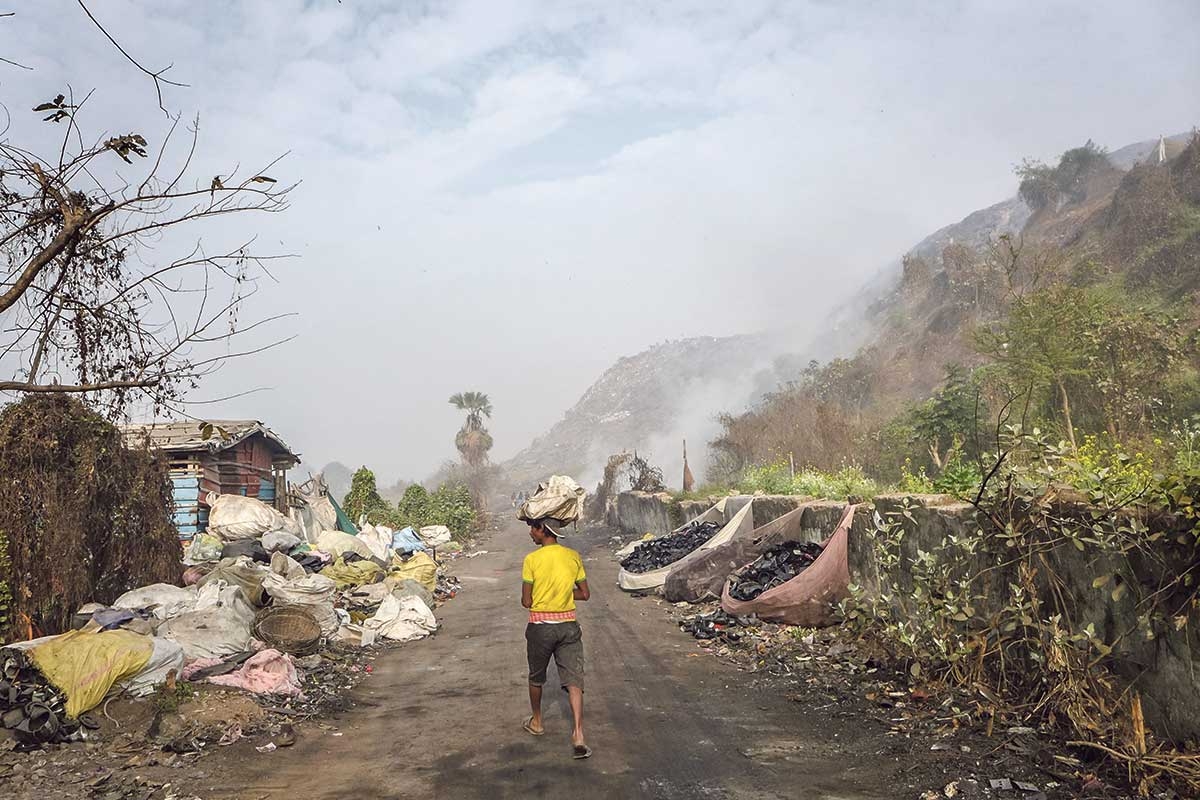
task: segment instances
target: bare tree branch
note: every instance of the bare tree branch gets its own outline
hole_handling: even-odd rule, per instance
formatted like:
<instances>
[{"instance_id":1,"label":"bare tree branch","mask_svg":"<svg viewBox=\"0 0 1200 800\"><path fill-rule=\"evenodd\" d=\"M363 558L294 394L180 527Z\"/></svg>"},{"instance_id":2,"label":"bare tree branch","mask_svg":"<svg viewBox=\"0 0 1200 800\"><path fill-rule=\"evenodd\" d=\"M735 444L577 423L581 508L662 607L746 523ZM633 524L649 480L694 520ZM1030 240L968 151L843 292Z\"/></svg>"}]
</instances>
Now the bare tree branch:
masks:
<instances>
[{"instance_id":1,"label":"bare tree branch","mask_svg":"<svg viewBox=\"0 0 1200 800\"><path fill-rule=\"evenodd\" d=\"M169 117L169 113L163 104L162 91L161 87L163 83L176 87L187 88L187 84L175 82L161 76L174 65L170 64L157 72L149 70L129 54L93 15L83 0L77 0L79 5L87 16L102 33L125 58L139 70L153 79L157 95L159 108Z\"/></svg>"}]
</instances>

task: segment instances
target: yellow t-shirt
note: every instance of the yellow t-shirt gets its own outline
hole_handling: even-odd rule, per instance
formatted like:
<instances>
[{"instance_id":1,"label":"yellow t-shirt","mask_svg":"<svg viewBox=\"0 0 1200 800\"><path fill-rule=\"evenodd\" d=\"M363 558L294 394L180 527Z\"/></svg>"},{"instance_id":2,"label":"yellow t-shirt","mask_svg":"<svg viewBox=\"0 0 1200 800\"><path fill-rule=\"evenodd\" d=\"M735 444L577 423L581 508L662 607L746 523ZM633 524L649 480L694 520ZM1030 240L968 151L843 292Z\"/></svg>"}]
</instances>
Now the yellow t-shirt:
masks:
<instances>
[{"instance_id":1,"label":"yellow t-shirt","mask_svg":"<svg viewBox=\"0 0 1200 800\"><path fill-rule=\"evenodd\" d=\"M532 612L566 612L576 610L573 592L576 584L587 579L580 555L575 551L556 543L542 545L525 557L522 570L522 581L532 585Z\"/></svg>"}]
</instances>

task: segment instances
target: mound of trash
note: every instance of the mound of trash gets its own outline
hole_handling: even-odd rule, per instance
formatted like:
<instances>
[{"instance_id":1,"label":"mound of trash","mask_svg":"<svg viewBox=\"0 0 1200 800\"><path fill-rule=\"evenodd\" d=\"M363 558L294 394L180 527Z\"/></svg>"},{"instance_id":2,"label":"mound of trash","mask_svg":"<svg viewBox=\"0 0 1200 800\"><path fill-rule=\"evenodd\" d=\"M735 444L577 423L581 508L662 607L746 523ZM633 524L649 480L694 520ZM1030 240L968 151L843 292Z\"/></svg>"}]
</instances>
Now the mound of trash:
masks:
<instances>
[{"instance_id":1,"label":"mound of trash","mask_svg":"<svg viewBox=\"0 0 1200 800\"><path fill-rule=\"evenodd\" d=\"M816 543L789 541L772 547L734 577L728 592L735 600L746 601L753 600L763 593L792 579L812 564L823 551L822 545Z\"/></svg>"},{"instance_id":2,"label":"mound of trash","mask_svg":"<svg viewBox=\"0 0 1200 800\"><path fill-rule=\"evenodd\" d=\"M96 721L87 714L117 692L139 697L177 679L238 689L260 697L272 706L309 707L321 698L306 698L306 691L326 692L305 671L328 672L339 656L381 642L403 643L425 638L439 629L432 609L461 590L458 580L446 575L436 557L462 553L444 526L398 530L365 524L361 529L311 531L252 497L213 494L205 500L212 510L209 531L194 537L175 573L182 585L158 582L132 589L107 602L82 604L72 615L67 633L0 646L0 723L27 748L85 739Z\"/></svg>"},{"instance_id":3,"label":"mound of trash","mask_svg":"<svg viewBox=\"0 0 1200 800\"><path fill-rule=\"evenodd\" d=\"M720 638L732 642L737 642L741 637L741 633L736 629L754 626L757 621L751 617L739 617L729 614L719 608L710 613L697 615L680 621L679 625L681 630L691 635L698 640L708 640Z\"/></svg>"},{"instance_id":4,"label":"mound of trash","mask_svg":"<svg viewBox=\"0 0 1200 800\"><path fill-rule=\"evenodd\" d=\"M620 562L621 567L629 572L639 574L670 565L701 547L721 530L722 525L709 521L703 522L695 521L685 526L672 534L644 542Z\"/></svg>"}]
</instances>

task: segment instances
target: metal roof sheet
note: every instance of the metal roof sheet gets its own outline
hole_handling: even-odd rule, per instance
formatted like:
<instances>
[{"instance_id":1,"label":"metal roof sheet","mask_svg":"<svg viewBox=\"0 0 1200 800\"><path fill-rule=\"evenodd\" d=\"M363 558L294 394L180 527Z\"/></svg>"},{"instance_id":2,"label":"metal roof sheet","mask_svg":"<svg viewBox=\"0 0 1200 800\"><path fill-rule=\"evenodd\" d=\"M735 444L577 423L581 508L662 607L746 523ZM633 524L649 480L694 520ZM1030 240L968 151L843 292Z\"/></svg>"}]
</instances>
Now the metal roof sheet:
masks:
<instances>
[{"instance_id":1,"label":"metal roof sheet","mask_svg":"<svg viewBox=\"0 0 1200 800\"><path fill-rule=\"evenodd\" d=\"M298 456L278 435L258 420L207 420L213 427L212 435L206 440L201 431L205 423L193 420L149 423L133 423L120 426L128 444L139 444L148 436L152 447L171 452L179 452L204 450L216 452L227 449L256 434L260 433L298 461Z\"/></svg>"}]
</instances>

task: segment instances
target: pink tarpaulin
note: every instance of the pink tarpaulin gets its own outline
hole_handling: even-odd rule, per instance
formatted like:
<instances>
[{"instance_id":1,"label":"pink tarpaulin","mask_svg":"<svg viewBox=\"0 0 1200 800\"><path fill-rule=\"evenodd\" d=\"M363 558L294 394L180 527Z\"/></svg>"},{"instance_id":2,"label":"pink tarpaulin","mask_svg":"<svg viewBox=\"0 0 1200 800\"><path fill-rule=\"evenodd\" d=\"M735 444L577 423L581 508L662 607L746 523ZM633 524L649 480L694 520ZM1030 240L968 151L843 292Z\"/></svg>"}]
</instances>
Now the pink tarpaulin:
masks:
<instances>
[{"instance_id":1,"label":"pink tarpaulin","mask_svg":"<svg viewBox=\"0 0 1200 800\"><path fill-rule=\"evenodd\" d=\"M817 627L834 624L833 604L847 596L849 583L848 556L848 537L856 506L848 506L835 532L823 542L823 551L813 563L789 581L764 592L751 601L738 601L730 595L729 585L738 573L734 573L726 582L721 599L721 606L727 613L740 616L754 614L764 621Z\"/></svg>"}]
</instances>

